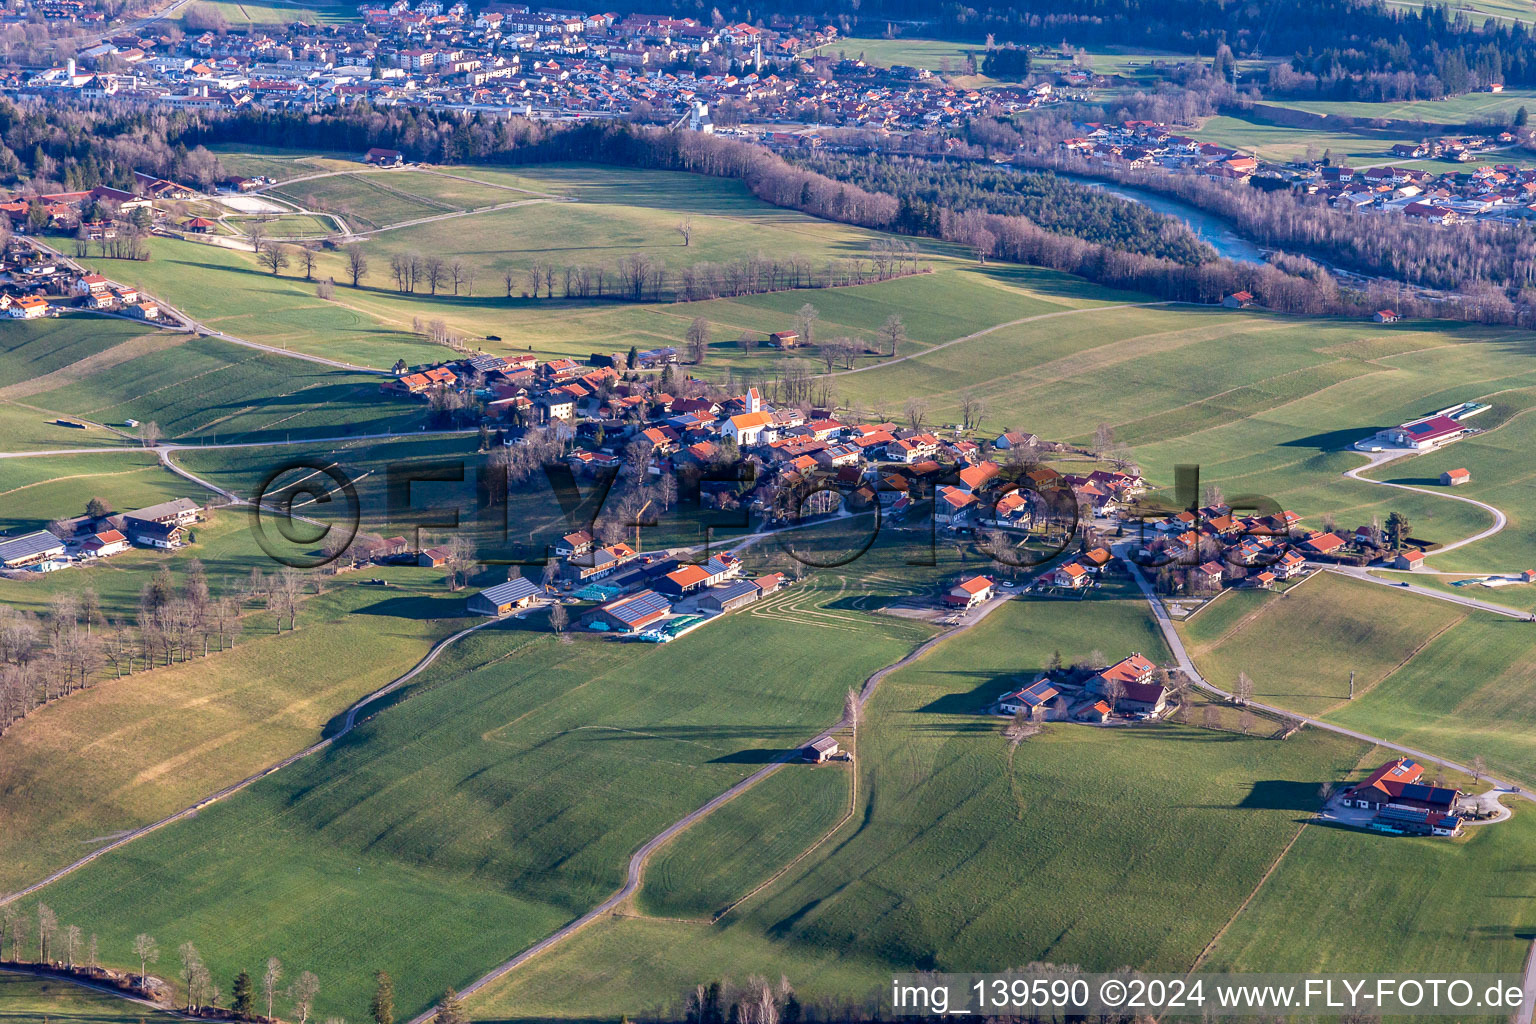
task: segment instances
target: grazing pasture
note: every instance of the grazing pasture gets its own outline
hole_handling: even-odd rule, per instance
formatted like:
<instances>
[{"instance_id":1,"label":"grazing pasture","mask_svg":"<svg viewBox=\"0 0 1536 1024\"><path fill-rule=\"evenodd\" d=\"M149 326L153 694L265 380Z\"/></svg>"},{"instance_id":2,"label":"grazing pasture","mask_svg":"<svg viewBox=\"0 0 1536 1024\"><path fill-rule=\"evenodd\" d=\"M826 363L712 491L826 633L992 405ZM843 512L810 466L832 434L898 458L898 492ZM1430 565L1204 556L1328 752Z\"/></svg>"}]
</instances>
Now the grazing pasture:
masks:
<instances>
[{"instance_id":1,"label":"grazing pasture","mask_svg":"<svg viewBox=\"0 0 1536 1024\"><path fill-rule=\"evenodd\" d=\"M1189 625L1178 627L1201 673L1214 684L1230 691L1240 671L1253 679L1255 700L1317 716L1348 703L1350 673L1354 671L1356 700L1387 677L1426 643L1465 618L1466 609L1427 598L1417 598L1329 573L1321 573L1282 594L1267 593L1257 599L1242 595L1245 604L1257 606L1234 623L1197 616Z\"/></svg>"},{"instance_id":2,"label":"grazing pasture","mask_svg":"<svg viewBox=\"0 0 1536 1024\"><path fill-rule=\"evenodd\" d=\"M84 514L86 504L94 497L104 498L115 510L129 510L184 496L212 497L203 489L167 471L152 452L125 451L110 453L0 460L0 531L9 534L44 528L53 520Z\"/></svg>"},{"instance_id":3,"label":"grazing pasture","mask_svg":"<svg viewBox=\"0 0 1536 1024\"><path fill-rule=\"evenodd\" d=\"M0 1021L4 1024L37 1024L44 1021L55 1024L167 1024L177 1018L105 993L95 992L63 981L33 978L23 975L0 972Z\"/></svg>"},{"instance_id":4,"label":"grazing pasture","mask_svg":"<svg viewBox=\"0 0 1536 1024\"><path fill-rule=\"evenodd\" d=\"M425 411L421 403L379 401L379 378L292 359L211 338L195 338L166 349L147 352L109 370L90 372L88 366L74 379L26 398L27 405L117 426L131 434L137 431L126 426L127 419L158 423L165 440L192 443L280 441L293 438L379 432L416 427Z\"/></svg>"},{"instance_id":5,"label":"grazing pasture","mask_svg":"<svg viewBox=\"0 0 1536 1024\"><path fill-rule=\"evenodd\" d=\"M1530 846L1536 839L1536 816L1525 802L1512 819L1492 826L1472 826L1467 837L1453 841L1382 836L1310 824L1217 944L1205 968L1212 971L1263 971L1325 973L1505 972L1516 975L1522 970L1536 922L1536 877L1526 868Z\"/></svg>"},{"instance_id":6,"label":"grazing pasture","mask_svg":"<svg viewBox=\"0 0 1536 1024\"><path fill-rule=\"evenodd\" d=\"M124 830L141 826L182 808L318 740L325 725L359 697L382 686L414 664L435 640L464 625L462 599L445 593L438 571L408 569L373 571L397 584L386 590L344 584L303 602L296 631L276 634L272 617L252 607L233 649L146 671L116 679L108 666L105 680L32 713L4 735L7 756L0 763L0 790L10 794L0 805L0 890L7 893L77 859ZM123 554L83 579L76 569L52 577L76 576L66 593L88 583L101 588L111 618L130 613L112 606L111 587L123 582L130 607L150 572L118 564ZM104 941L103 956L125 964L130 931L117 948ZM214 562L208 567L215 594L226 589ZM7 602L15 584L5 581Z\"/></svg>"},{"instance_id":7,"label":"grazing pasture","mask_svg":"<svg viewBox=\"0 0 1536 1024\"><path fill-rule=\"evenodd\" d=\"M774 618L736 614L662 647L583 638L570 645L516 622L475 633L451 648L389 707L338 746L262 781L241 794L99 861L48 889L47 900L63 918L99 930L110 949L147 930L168 947L195 940L218 977L273 953L321 977L320 1013L344 1013L366 1002L371 982L356 966L359 953L396 976L402 1012L412 1013L606 897L622 884L626 858L645 838L836 718L846 686L901 655L931 630L915 623L866 617L856 645L839 630L817 630ZM349 921L408 917L412 928L358 931ZM739 657L722 676L718 651L772 651L773 658Z\"/></svg>"},{"instance_id":8,"label":"grazing pasture","mask_svg":"<svg viewBox=\"0 0 1536 1024\"><path fill-rule=\"evenodd\" d=\"M473 1007L488 1021L528 1013L559 1018L608 1017L673 1004L697 983L752 974L787 977L803 998L861 1003L887 985L892 969L997 969L1038 959L1095 969L1130 964L1152 970L1184 970L1242 901L1315 804L1317 781L1349 770L1364 747L1315 732L1281 742L1175 726L1121 731L1056 724L1010 751L999 720L978 714L987 703L1059 653L1069 663L1099 647L1112 658L1138 649L1155 658L1166 658L1144 604L1112 593L1092 602L1093 632L1080 629L1087 608L1075 602L1030 601L1006 604L972 631L946 641L886 679L868 709L858 742L861 802L852 822L774 884L714 925L628 917L601 922L498 982ZM676 843L702 860L718 833L689 830ZM761 808L751 791L739 798L745 808ZM1139 877L1160 877L1162 886L1136 886Z\"/></svg>"}]
</instances>

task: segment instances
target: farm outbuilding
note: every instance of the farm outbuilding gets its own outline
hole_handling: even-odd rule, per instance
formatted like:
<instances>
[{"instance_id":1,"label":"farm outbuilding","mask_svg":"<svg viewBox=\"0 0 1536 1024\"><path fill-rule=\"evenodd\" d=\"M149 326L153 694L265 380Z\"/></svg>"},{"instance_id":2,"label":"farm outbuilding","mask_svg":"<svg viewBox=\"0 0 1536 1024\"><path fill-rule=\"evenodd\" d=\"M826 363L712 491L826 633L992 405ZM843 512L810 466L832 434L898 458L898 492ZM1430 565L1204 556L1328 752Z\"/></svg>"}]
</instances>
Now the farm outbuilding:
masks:
<instances>
[{"instance_id":1,"label":"farm outbuilding","mask_svg":"<svg viewBox=\"0 0 1536 1024\"><path fill-rule=\"evenodd\" d=\"M521 576L503 583L490 587L470 597L466 603L466 611L471 614L500 616L530 606L540 594L540 587Z\"/></svg>"},{"instance_id":2,"label":"farm outbuilding","mask_svg":"<svg viewBox=\"0 0 1536 1024\"><path fill-rule=\"evenodd\" d=\"M830 737L822 737L808 744L805 749L805 759L817 763L821 763L829 760L838 754L840 748L838 742Z\"/></svg>"}]
</instances>

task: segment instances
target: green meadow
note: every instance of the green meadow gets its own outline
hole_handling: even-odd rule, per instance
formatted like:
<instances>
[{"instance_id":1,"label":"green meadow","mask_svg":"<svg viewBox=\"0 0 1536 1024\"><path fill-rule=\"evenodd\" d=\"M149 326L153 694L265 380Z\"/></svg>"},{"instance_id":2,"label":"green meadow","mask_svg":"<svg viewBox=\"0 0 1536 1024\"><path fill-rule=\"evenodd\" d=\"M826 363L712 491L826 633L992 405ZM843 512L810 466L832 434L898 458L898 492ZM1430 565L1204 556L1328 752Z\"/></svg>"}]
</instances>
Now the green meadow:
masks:
<instances>
[{"instance_id":1,"label":"green meadow","mask_svg":"<svg viewBox=\"0 0 1536 1024\"><path fill-rule=\"evenodd\" d=\"M1527 955L1536 918L1536 880L1527 868L1530 844L1536 840L1536 819L1526 803L1510 821L1471 828L1468 837L1452 841L1381 836L1310 824L1216 946L1205 968L1212 971L1351 972L1406 974L1423 971L1520 973Z\"/></svg>"},{"instance_id":2,"label":"green meadow","mask_svg":"<svg viewBox=\"0 0 1536 1024\"><path fill-rule=\"evenodd\" d=\"M1422 100L1399 102L1373 102L1330 100L1279 100L1273 104L1324 115L1418 121L1451 125L1484 122L1506 124L1510 122L1519 108L1536 105L1536 90L1507 88L1500 93L1474 92L1439 100ZM1510 6L1522 8L1526 21L1536 19L1536 10L1521 0L1509 0Z\"/></svg>"},{"instance_id":3,"label":"green meadow","mask_svg":"<svg viewBox=\"0 0 1536 1024\"><path fill-rule=\"evenodd\" d=\"M212 497L203 489L163 469L153 452L129 451L49 457L43 456L0 460L0 532L13 533L45 528L50 521L83 514L87 503L94 497L102 497L114 510L129 510L180 497Z\"/></svg>"},{"instance_id":4,"label":"green meadow","mask_svg":"<svg viewBox=\"0 0 1536 1024\"><path fill-rule=\"evenodd\" d=\"M7 1024L88 1024L168 1024L174 1017L105 993L92 991L63 981L36 978L0 971L0 1022Z\"/></svg>"},{"instance_id":5,"label":"green meadow","mask_svg":"<svg viewBox=\"0 0 1536 1024\"><path fill-rule=\"evenodd\" d=\"M1535 784L1531 679L1536 678L1536 634L1529 623L1324 572L1282 594L1233 593L1178 628L1203 675L1228 691L1241 670L1253 680L1256 700L1331 720L1368 734L1469 764L1481 755L1494 773L1528 785ZM1349 700L1349 674L1355 674L1355 700Z\"/></svg>"},{"instance_id":6,"label":"green meadow","mask_svg":"<svg viewBox=\"0 0 1536 1024\"><path fill-rule=\"evenodd\" d=\"M7 756L0 765L0 790L10 795L0 803L0 890L9 892L65 865L126 830L160 819L315 742L334 715L410 668L437 639L466 624L461 596L447 593L437 570L373 570L396 584L387 591L344 582L303 601L296 631L277 633L272 616L252 607L232 648L145 671L141 659L134 674L115 679L110 667L95 685L38 710L6 732ZM52 574L52 578L76 576L66 593L88 583L103 588L124 581L134 597L150 575L144 569L115 564L83 579L80 569ZM216 594L229 586L209 567ZM5 580L7 601L17 585ZM112 962L128 962L118 952Z\"/></svg>"},{"instance_id":7,"label":"green meadow","mask_svg":"<svg viewBox=\"0 0 1536 1024\"><path fill-rule=\"evenodd\" d=\"M1349 771L1362 746L1317 733L1282 742L1176 726L1112 731L1056 723L1010 751L998 721L979 712L1059 651L1066 662L1087 657L1095 646L1114 659L1137 649L1158 660L1166 656L1144 604L1113 588L1087 609L1074 602L1014 602L887 678L869 706L856 744L861 800L851 821L774 883L713 925L661 915L601 921L497 983L474 1005L478 1018L601 1018L677 1004L696 982L784 975L803 997L861 1004L888 983L891 970L995 970L1036 960L1101 969L1128 964L1150 970L1184 970L1236 909L1315 804L1318 780ZM728 825L686 831L646 869L647 890L666 855L707 861ZM773 819L774 795L754 789L739 797L742 820ZM1084 613L1094 616L1091 634L1080 628ZM756 879L744 877L736 886L745 895Z\"/></svg>"},{"instance_id":8,"label":"green meadow","mask_svg":"<svg viewBox=\"0 0 1536 1024\"><path fill-rule=\"evenodd\" d=\"M562 644L541 627L511 623L475 634L452 647L388 708L338 745L80 871L47 890L47 900L64 920L97 929L110 949L147 930L168 947L195 940L219 977L274 954L321 977L320 1013L357 1013L371 988L362 960L396 975L402 1011L413 1013L617 890L629 852L667 824L836 718L845 689L931 633L925 625L839 612L842 586L812 581L788 592L797 601L740 613L663 647L588 639ZM773 658L742 657L722 675L719 651L772 651ZM357 929L348 921L408 919L409 927Z\"/></svg>"}]
</instances>

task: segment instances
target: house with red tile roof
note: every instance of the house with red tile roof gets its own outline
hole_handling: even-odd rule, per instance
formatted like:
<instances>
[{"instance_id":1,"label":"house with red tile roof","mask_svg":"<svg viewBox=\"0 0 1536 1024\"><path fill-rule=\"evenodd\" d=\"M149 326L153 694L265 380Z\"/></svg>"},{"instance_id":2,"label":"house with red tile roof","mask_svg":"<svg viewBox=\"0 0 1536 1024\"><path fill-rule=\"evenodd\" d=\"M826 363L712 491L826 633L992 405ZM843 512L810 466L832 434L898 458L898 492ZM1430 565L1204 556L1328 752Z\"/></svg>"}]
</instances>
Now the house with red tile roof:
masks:
<instances>
[{"instance_id":1,"label":"house with red tile roof","mask_svg":"<svg viewBox=\"0 0 1536 1024\"><path fill-rule=\"evenodd\" d=\"M995 594L995 582L987 576L979 575L963 579L950 587L943 596L943 601L947 606L968 609L990 600Z\"/></svg>"}]
</instances>

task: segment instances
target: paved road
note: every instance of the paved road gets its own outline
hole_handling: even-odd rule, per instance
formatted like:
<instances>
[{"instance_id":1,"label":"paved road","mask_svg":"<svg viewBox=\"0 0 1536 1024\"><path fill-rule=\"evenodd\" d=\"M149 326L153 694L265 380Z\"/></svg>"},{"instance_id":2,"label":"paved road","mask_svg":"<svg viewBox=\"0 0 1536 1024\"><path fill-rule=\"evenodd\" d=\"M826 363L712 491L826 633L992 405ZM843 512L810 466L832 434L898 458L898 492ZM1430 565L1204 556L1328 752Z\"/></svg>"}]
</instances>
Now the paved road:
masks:
<instances>
[{"instance_id":1,"label":"paved road","mask_svg":"<svg viewBox=\"0 0 1536 1024\"><path fill-rule=\"evenodd\" d=\"M1411 583L1409 574L1404 573L1405 579L1398 581L1372 575L1369 567L1346 566L1320 563L1307 563L1311 566L1368 583L1386 586L1474 609L1521 620L1529 620L1530 613L1458 594L1441 591Z\"/></svg>"},{"instance_id":2,"label":"paved road","mask_svg":"<svg viewBox=\"0 0 1536 1024\"><path fill-rule=\"evenodd\" d=\"M800 750L806 745L848 727L850 723L846 714L833 725L781 754L773 761L676 821L641 846L629 860L626 883L604 902L492 969L459 992L460 996L469 996L509 973L530 959L556 945L616 908L638 891L646 863L652 854L678 834L800 756ZM976 626L1013 595L1004 595L996 598L972 612L960 625L940 633L921 644L903 657L869 676L860 691L858 701L861 710L889 674L910 664L937 645ZM435 1016L435 1009L429 1009L412 1018L407 1024L425 1024Z\"/></svg>"},{"instance_id":3,"label":"paved road","mask_svg":"<svg viewBox=\"0 0 1536 1024\"><path fill-rule=\"evenodd\" d=\"M414 678L434 662L444 649L470 633L505 620L489 618L438 641L409 671L357 701L347 710L342 727L336 733L245 778L201 799L192 805L156 821L128 832L35 883L8 895L0 897L0 906L17 901L76 871L108 853L176 822L193 816L208 806L235 794L282 769L330 746L350 733L356 725L362 712L385 696L393 692Z\"/></svg>"},{"instance_id":4,"label":"paved road","mask_svg":"<svg viewBox=\"0 0 1536 1024\"><path fill-rule=\"evenodd\" d=\"M1507 523L1507 516L1497 507L1475 499L1443 490L1432 490L1424 487L1367 478L1359 475L1409 455L1421 453L1405 450L1395 450L1377 453L1369 453L1369 461L1365 464L1345 472L1344 476L1365 483L1420 493L1434 497L1454 500L1473 505L1490 513L1494 519L1493 525L1473 535L1443 546L1433 553L1437 556L1493 536L1502 531Z\"/></svg>"},{"instance_id":5,"label":"paved road","mask_svg":"<svg viewBox=\"0 0 1536 1024\"><path fill-rule=\"evenodd\" d=\"M1130 558L1124 558L1140 589L1150 604L1160 630L1180 669L1199 687L1230 702L1234 695L1205 679L1193 663L1161 599L1140 568ZM1469 776L1475 771L1469 766L1324 720L1309 717L1288 709L1250 701L1247 706L1300 721L1311 726L1396 751L1423 762L1435 763ZM1497 791L1536 802L1536 795L1485 774L1481 778ZM1127 553L1121 545L1117 551L1122 557Z\"/></svg>"},{"instance_id":6,"label":"paved road","mask_svg":"<svg viewBox=\"0 0 1536 1024\"><path fill-rule=\"evenodd\" d=\"M37 977L53 982L62 982L123 999L150 1009L157 1013L189 1021L204 1021L207 1019L188 1015L179 1011L164 1007L148 999L133 995L115 987L95 982L89 979L55 973L20 964L12 964L0 968L0 973Z\"/></svg>"}]
</instances>

